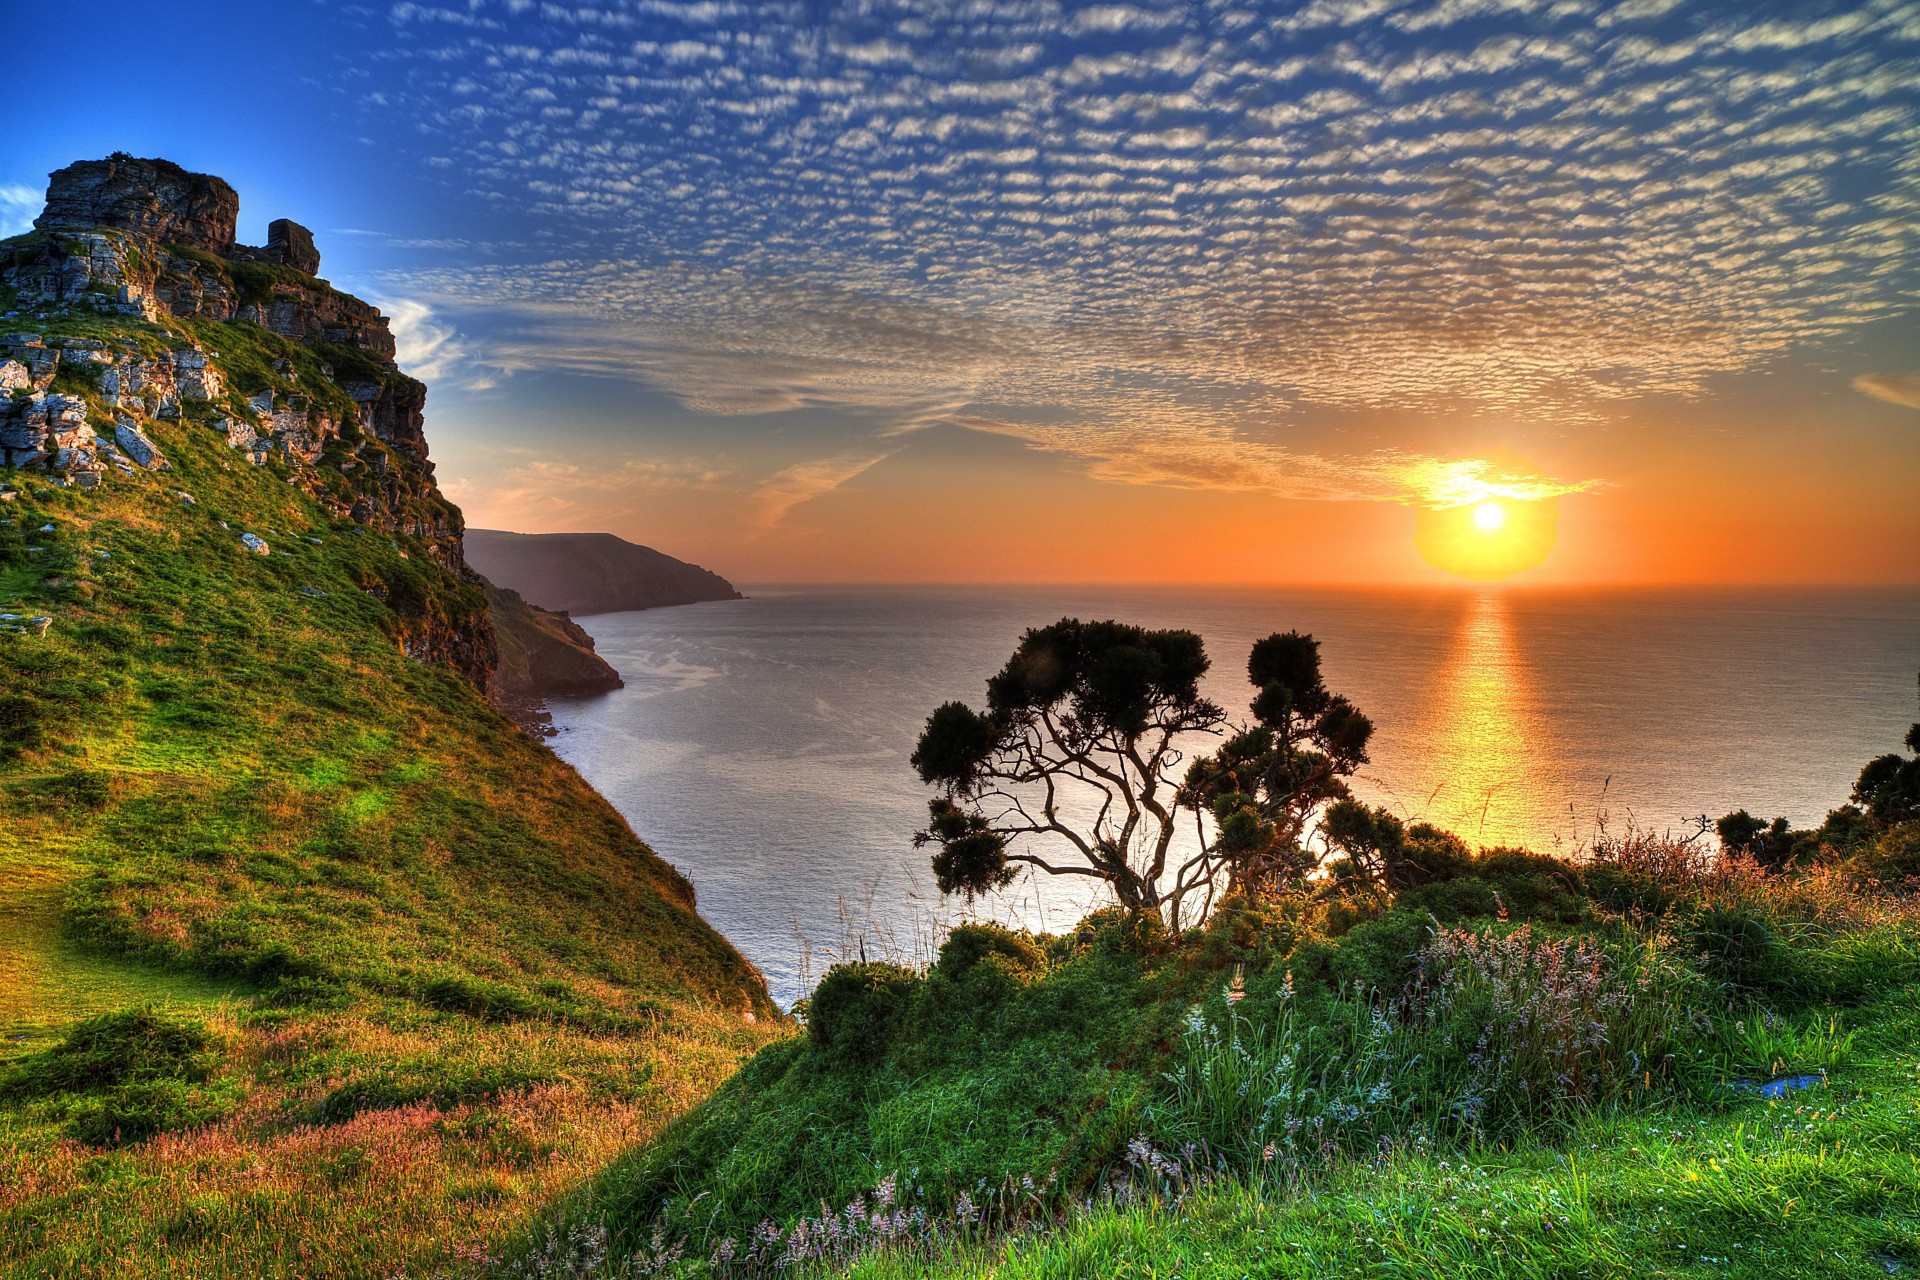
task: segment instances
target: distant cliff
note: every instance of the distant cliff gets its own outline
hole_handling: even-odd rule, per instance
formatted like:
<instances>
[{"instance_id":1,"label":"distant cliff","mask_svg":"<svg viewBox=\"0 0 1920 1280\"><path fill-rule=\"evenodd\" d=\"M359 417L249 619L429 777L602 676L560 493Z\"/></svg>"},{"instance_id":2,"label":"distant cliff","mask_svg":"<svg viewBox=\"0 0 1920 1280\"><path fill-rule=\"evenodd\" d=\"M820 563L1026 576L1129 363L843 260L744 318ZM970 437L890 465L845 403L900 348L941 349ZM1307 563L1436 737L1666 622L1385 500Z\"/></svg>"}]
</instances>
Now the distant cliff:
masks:
<instances>
[{"instance_id":1,"label":"distant cliff","mask_svg":"<svg viewBox=\"0 0 1920 1280\"><path fill-rule=\"evenodd\" d=\"M517 592L488 583L485 590L499 646L499 660L488 695L495 706L533 732L550 732L544 704L548 698L598 694L624 687L619 673L595 652L593 638L567 616L531 605Z\"/></svg>"},{"instance_id":2,"label":"distant cliff","mask_svg":"<svg viewBox=\"0 0 1920 1280\"><path fill-rule=\"evenodd\" d=\"M605 533L524 534L472 528L466 532L465 547L468 561L496 585L511 589L543 609L585 615L742 598L734 586L715 573Z\"/></svg>"}]
</instances>

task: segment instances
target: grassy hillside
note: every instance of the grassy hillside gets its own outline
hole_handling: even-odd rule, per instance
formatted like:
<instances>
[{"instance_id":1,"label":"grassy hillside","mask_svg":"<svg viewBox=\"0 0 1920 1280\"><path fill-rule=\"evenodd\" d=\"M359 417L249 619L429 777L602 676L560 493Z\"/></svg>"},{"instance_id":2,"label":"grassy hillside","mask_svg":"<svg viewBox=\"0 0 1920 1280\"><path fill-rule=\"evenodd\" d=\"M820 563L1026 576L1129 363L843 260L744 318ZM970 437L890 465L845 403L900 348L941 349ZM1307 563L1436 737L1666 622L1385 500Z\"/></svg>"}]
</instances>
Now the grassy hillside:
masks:
<instances>
[{"instance_id":1,"label":"grassy hillside","mask_svg":"<svg viewBox=\"0 0 1920 1280\"><path fill-rule=\"evenodd\" d=\"M52 618L47 628L0 626L0 1274L28 1276L263 1275L349 1275L433 1274L477 1253L540 1203L695 1100L782 1026L757 973L695 913L692 890L571 769L487 706L471 677L485 624L482 591L448 567L448 511L417 457L353 428L348 382L399 376L364 353L202 317L150 320L53 306L30 322L50 346L69 336L154 355L197 344L226 376L223 396L138 421L172 469L107 469L98 489L61 486L46 470L0 468L0 614ZM255 467L218 426L257 387L350 423L309 465L278 451ZM53 381L111 441L115 410L93 370L68 361ZM278 269L205 260L236 291L276 288ZM350 509L372 493L392 523L377 533ZM46 248L31 236L0 248L23 262Z\"/></svg>"},{"instance_id":2,"label":"grassy hillside","mask_svg":"<svg viewBox=\"0 0 1920 1280\"><path fill-rule=\"evenodd\" d=\"M1920 823L1910 822L1803 864L1769 871L1753 860L1650 839L1605 846L1580 865L1508 851L1458 856L1443 874L1394 896L1340 881L1225 910L1206 930L1175 938L1113 912L1064 937L1030 938L981 927L957 930L928 973L871 963L833 970L811 1000L807 1037L768 1048L711 1099L590 1184L512 1274L547 1274L602 1247L676 1276L799 1271L868 1276L1357 1276L1861 1275L1920 1264L1920 899Z\"/></svg>"}]
</instances>

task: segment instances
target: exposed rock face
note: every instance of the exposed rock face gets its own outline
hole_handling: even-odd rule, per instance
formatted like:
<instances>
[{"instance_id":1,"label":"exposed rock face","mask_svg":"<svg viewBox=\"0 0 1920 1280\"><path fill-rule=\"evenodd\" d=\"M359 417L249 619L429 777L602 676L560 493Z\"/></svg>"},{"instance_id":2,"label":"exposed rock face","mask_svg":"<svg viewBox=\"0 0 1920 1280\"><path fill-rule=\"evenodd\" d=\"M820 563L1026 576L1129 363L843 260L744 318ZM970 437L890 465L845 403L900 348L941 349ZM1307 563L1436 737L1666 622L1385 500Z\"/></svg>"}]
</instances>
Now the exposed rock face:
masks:
<instances>
[{"instance_id":1,"label":"exposed rock face","mask_svg":"<svg viewBox=\"0 0 1920 1280\"><path fill-rule=\"evenodd\" d=\"M494 705L530 732L544 735L553 733L544 703L548 698L583 696L607 692L624 686L620 674L595 652L593 638L566 614L546 611L528 603L516 592L487 583L486 594L499 643L500 659L488 692Z\"/></svg>"},{"instance_id":2,"label":"exposed rock face","mask_svg":"<svg viewBox=\"0 0 1920 1280\"><path fill-rule=\"evenodd\" d=\"M171 162L116 153L103 160L77 162L51 175L46 208L35 224L36 229L47 231L111 228L135 233L157 242L181 245L225 255L235 246L239 199L233 187L215 176L191 173Z\"/></svg>"},{"instance_id":3,"label":"exposed rock face","mask_svg":"<svg viewBox=\"0 0 1920 1280\"><path fill-rule=\"evenodd\" d=\"M116 155L69 166L53 175L37 233L0 258L0 285L14 290L15 304L46 317L77 311L136 318L152 328L106 339L0 332L0 463L45 468L79 488L169 466L146 429L156 420L215 432L250 464L285 466L288 478L335 515L391 537L418 539L431 561L460 580L478 584L463 555L461 513L439 493L423 433L426 386L398 371L388 321L376 308L315 278L321 259L309 230L285 218L272 223L264 250L235 244L238 198L226 182L166 162ZM393 629L403 649L424 661L446 662L486 689L498 656L493 631L483 611L457 617L397 599ZM205 348L175 317L218 322L251 321L311 353L273 358L271 385L261 387L260 365L222 362L218 337ZM156 331L172 348L155 353ZM88 390L71 395L75 373ZM235 346L258 345L235 333Z\"/></svg>"},{"instance_id":4,"label":"exposed rock face","mask_svg":"<svg viewBox=\"0 0 1920 1280\"><path fill-rule=\"evenodd\" d=\"M269 236L266 254L271 261L317 277L320 264L320 256L310 231L305 227L286 219L278 219L268 225Z\"/></svg>"}]
</instances>

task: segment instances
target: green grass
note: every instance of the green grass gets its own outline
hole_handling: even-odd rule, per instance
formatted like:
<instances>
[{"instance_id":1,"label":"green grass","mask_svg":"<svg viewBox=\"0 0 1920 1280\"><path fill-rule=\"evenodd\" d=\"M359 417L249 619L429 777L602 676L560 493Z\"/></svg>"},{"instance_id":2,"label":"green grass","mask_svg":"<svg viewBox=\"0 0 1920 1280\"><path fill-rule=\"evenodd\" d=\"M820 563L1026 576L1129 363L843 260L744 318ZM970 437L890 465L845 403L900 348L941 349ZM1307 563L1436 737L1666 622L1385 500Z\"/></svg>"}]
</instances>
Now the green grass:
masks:
<instances>
[{"instance_id":1,"label":"green grass","mask_svg":"<svg viewBox=\"0 0 1920 1280\"><path fill-rule=\"evenodd\" d=\"M174 469L108 479L97 491L58 487L45 472L0 470L18 498L0 506L0 611L54 616L46 637L0 635L0 1079L52 1062L86 1019L132 1012L205 1028L219 1052L187 1073L8 1090L0 1098L0 1276L311 1275L377 1274L446 1272L704 1095L756 1047L788 1033L753 969L694 912L691 887L567 766L504 719L455 668L408 658L402 644L454 640L485 624L481 588L439 567L436 541L362 528L336 512L373 487L396 523L431 533L458 516L407 457L360 433L340 381L402 378L363 352L200 319L154 322L73 312L32 322L48 338L88 335L155 355L190 342L219 353L227 399L143 424ZM310 470L251 466L207 421L261 388L313 403L349 427ZM60 382L87 401L96 428L113 421L92 377L75 367ZM264 269L238 282L255 293L289 283ZM247 553L241 532L266 538L273 555Z\"/></svg>"},{"instance_id":2,"label":"green grass","mask_svg":"<svg viewBox=\"0 0 1920 1280\"><path fill-rule=\"evenodd\" d=\"M1337 883L1228 909L1205 930L1174 939L1112 913L1065 937L1028 939L984 928L958 931L927 974L872 963L833 970L811 1000L807 1038L767 1048L709 1100L595 1179L505 1264L507 1276L557 1275L605 1245L617 1262L682 1252L661 1274L702 1275L781 1264L797 1231L814 1243L798 1259L863 1275L1632 1275L1740 1264L1854 1275L1878 1253L1911 1262L1920 1192L1915 984L1920 977L1920 902L1862 878L1879 851L1778 876L1740 862L1705 868L1641 845L1605 851L1590 865L1540 863L1543 892L1509 884L1502 898L1534 903L1535 919L1435 915L1436 907L1478 901L1467 880L1515 871L1501 856L1466 861L1452 891L1399 903ZM1755 1095L1754 1085L1798 1072L1827 1078L1817 1090L1775 1104ZM849 1205L864 1206L866 1225L823 1250ZM874 1226L881 1191L908 1222ZM1609 905L1644 898L1664 903L1657 915Z\"/></svg>"},{"instance_id":3,"label":"green grass","mask_svg":"<svg viewBox=\"0 0 1920 1280\"><path fill-rule=\"evenodd\" d=\"M1251 1173L1224 1177L1176 1203L1150 1194L1137 1203L1075 1210L1049 1229L909 1254L877 1255L842 1272L859 1280L991 1276L999 1280L1063 1280L1067 1277L1550 1277L1861 1277L1920 1267L1920 1087L1916 1087L1914 988L1907 988L1866 1016L1873 1030L1867 1053L1834 1083L1779 1101L1750 1100L1725 1107L1628 1110L1592 1117L1551 1141L1437 1154L1402 1154L1331 1170L1303 1185L1288 1187Z\"/></svg>"}]
</instances>

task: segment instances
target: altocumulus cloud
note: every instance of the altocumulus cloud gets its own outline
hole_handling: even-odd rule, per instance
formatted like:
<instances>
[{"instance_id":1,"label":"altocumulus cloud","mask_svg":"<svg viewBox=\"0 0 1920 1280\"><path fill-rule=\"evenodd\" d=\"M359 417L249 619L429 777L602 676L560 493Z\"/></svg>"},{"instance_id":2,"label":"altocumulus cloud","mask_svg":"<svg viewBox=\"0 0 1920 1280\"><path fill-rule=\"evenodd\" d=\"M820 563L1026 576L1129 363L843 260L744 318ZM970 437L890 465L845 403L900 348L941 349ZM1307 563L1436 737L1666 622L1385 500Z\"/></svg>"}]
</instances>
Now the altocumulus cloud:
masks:
<instances>
[{"instance_id":1,"label":"altocumulus cloud","mask_svg":"<svg viewBox=\"0 0 1920 1280\"><path fill-rule=\"evenodd\" d=\"M643 378L709 413L836 405L891 421L767 486L775 514L885 457L889 436L937 419L1016 436L1118 482L1264 488L1301 495L1451 502L1476 492L1580 488L1389 448L1331 458L1270 443L1304 408L1413 410L1577 432L1604 423L1640 398L1701 396L1710 382L1902 313L1915 287L1912 231L1920 211L1920 3L1868 0L1839 13L1639 0L1313 0L1312 4L889 1L576 6L471 0L461 7L396 6L393 55L377 64L364 110L409 121L455 183L563 247L549 256L395 275L393 291L450 315L501 313L512 332L488 350L504 369L543 363Z\"/></svg>"}]
</instances>

